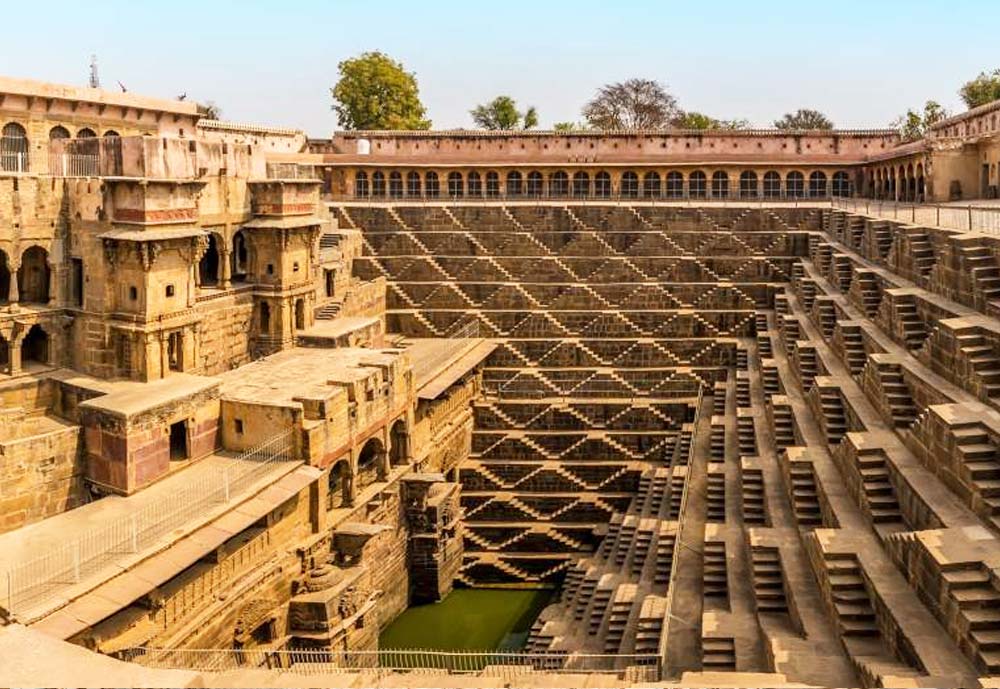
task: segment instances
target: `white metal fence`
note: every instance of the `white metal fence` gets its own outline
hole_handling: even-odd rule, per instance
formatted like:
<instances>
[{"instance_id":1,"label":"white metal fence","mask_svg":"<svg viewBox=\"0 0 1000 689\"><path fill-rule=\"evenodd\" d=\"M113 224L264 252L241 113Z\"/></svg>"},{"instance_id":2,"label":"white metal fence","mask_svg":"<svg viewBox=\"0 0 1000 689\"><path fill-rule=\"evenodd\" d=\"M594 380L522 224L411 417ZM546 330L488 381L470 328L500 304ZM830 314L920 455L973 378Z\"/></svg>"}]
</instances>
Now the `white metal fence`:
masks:
<instances>
[{"instance_id":1,"label":"white metal fence","mask_svg":"<svg viewBox=\"0 0 1000 689\"><path fill-rule=\"evenodd\" d=\"M15 565L0 575L5 588L2 594L6 602L7 617L27 621L46 611L58 600L62 591L109 566L121 557L137 553L172 531L196 518L214 505L227 503L251 486L276 462L294 458L293 430L289 430L242 453L208 476L199 476L200 480L162 497L129 515L83 533L62 545L34 559Z\"/></svg>"},{"instance_id":2,"label":"white metal fence","mask_svg":"<svg viewBox=\"0 0 1000 689\"><path fill-rule=\"evenodd\" d=\"M611 675L635 681L655 682L660 679L660 656L653 654L586 654L559 652L533 653L512 650L482 651L445 651L414 649L388 649L373 651L282 650L244 649L214 649L202 650L133 648L119 654L122 659L146 666L164 669L186 669L204 672L217 672L242 669L270 669L311 676L330 674L361 672L384 674L401 672L427 674L472 674L489 677L513 677L535 672L558 672Z\"/></svg>"},{"instance_id":3,"label":"white metal fence","mask_svg":"<svg viewBox=\"0 0 1000 689\"><path fill-rule=\"evenodd\" d=\"M833 207L866 215L918 225L996 234L1000 234L1000 206L968 205L913 204L863 199L834 199L832 203Z\"/></svg>"}]
</instances>

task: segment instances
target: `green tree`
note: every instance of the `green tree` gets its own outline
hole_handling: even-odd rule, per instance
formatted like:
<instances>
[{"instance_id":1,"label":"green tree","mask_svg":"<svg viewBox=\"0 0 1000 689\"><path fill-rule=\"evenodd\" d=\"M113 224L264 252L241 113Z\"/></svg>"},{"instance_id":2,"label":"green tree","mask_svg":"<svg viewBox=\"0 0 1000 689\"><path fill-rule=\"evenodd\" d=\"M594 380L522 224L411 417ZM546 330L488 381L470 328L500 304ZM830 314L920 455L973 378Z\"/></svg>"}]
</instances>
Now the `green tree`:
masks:
<instances>
[{"instance_id":1,"label":"green tree","mask_svg":"<svg viewBox=\"0 0 1000 689\"><path fill-rule=\"evenodd\" d=\"M696 111L688 111L682 113L672 124L676 127L684 129L709 130L709 129L726 130L735 130L748 129L750 125L749 121L745 119L721 120L717 119Z\"/></svg>"},{"instance_id":2,"label":"green tree","mask_svg":"<svg viewBox=\"0 0 1000 689\"><path fill-rule=\"evenodd\" d=\"M558 132L564 132L585 131L589 129L585 124L577 122L567 121L553 123L553 131Z\"/></svg>"},{"instance_id":3,"label":"green tree","mask_svg":"<svg viewBox=\"0 0 1000 689\"><path fill-rule=\"evenodd\" d=\"M1000 99L1000 69L995 69L991 72L982 72L974 79L965 83L959 90L959 94L969 109Z\"/></svg>"},{"instance_id":4,"label":"green tree","mask_svg":"<svg viewBox=\"0 0 1000 689\"><path fill-rule=\"evenodd\" d=\"M340 78L331 91L339 124L346 129L363 130L384 130L389 129L412 130L430 129L431 123L425 116L427 112L420 100L417 82L414 74L405 70L403 65L379 51L364 53L357 57L342 61L338 66Z\"/></svg>"},{"instance_id":5,"label":"green tree","mask_svg":"<svg viewBox=\"0 0 1000 689\"><path fill-rule=\"evenodd\" d=\"M774 127L783 130L831 130L834 126L832 121L822 113L818 111L809 109L800 109L793 113L787 113L781 119L774 121Z\"/></svg>"},{"instance_id":6,"label":"green tree","mask_svg":"<svg viewBox=\"0 0 1000 689\"><path fill-rule=\"evenodd\" d=\"M537 110L533 107L529 107L527 111L523 113L518 110L516 103L510 96L498 96L489 103L477 105L470 113L476 125L481 128L495 130L531 129L538 125Z\"/></svg>"},{"instance_id":7,"label":"green tree","mask_svg":"<svg viewBox=\"0 0 1000 689\"><path fill-rule=\"evenodd\" d=\"M653 129L666 127L681 114L675 97L669 93L663 85L653 80L634 78L618 83L608 84L600 88L596 96L584 106L582 113L588 125L594 129L609 130Z\"/></svg>"},{"instance_id":8,"label":"green tree","mask_svg":"<svg viewBox=\"0 0 1000 689\"><path fill-rule=\"evenodd\" d=\"M209 100L199 108L200 112L202 118L208 120L220 120L222 113L221 108L213 101Z\"/></svg>"},{"instance_id":9,"label":"green tree","mask_svg":"<svg viewBox=\"0 0 1000 689\"><path fill-rule=\"evenodd\" d=\"M922 112L909 109L907 113L898 118L891 125L900 131L901 138L905 141L913 141L924 137L931 126L951 115L936 101L928 100L925 104Z\"/></svg>"}]
</instances>

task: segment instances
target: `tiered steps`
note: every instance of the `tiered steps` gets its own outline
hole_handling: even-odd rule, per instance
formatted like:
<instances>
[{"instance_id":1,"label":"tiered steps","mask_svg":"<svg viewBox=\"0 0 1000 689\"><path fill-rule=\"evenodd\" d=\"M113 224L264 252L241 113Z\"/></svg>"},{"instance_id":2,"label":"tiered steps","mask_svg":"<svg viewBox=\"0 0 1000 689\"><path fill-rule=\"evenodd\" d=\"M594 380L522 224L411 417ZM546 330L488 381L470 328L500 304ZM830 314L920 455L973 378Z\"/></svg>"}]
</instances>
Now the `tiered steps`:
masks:
<instances>
[{"instance_id":1,"label":"tiered steps","mask_svg":"<svg viewBox=\"0 0 1000 689\"><path fill-rule=\"evenodd\" d=\"M826 435L829 444L838 444L847 430L847 424L841 394L838 389L824 389L819 391L821 409L823 420L823 425Z\"/></svg>"},{"instance_id":2,"label":"tiered steps","mask_svg":"<svg viewBox=\"0 0 1000 689\"><path fill-rule=\"evenodd\" d=\"M589 621L588 629L591 636L596 636L600 630L606 612L610 603L615 587L616 575L609 573L601 577L597 585L591 601Z\"/></svg>"},{"instance_id":3,"label":"tiered steps","mask_svg":"<svg viewBox=\"0 0 1000 689\"><path fill-rule=\"evenodd\" d=\"M742 476L743 521L749 525L765 525L767 521L763 476L760 469L743 468Z\"/></svg>"},{"instance_id":4,"label":"tiered steps","mask_svg":"<svg viewBox=\"0 0 1000 689\"><path fill-rule=\"evenodd\" d=\"M992 583L990 571L979 566L967 566L961 569L948 570L943 573L950 595L959 607L959 613L969 641L971 654L980 671L988 675L1000 674L1000 594Z\"/></svg>"},{"instance_id":5,"label":"tiered steps","mask_svg":"<svg viewBox=\"0 0 1000 689\"><path fill-rule=\"evenodd\" d=\"M924 277L929 276L936 261L933 247L926 232L918 228L913 228L908 230L909 252L912 258L913 263L919 274Z\"/></svg>"},{"instance_id":6,"label":"tiered steps","mask_svg":"<svg viewBox=\"0 0 1000 689\"><path fill-rule=\"evenodd\" d=\"M982 392L986 398L1000 397L1000 360L993 345L979 332L975 330L958 332L956 336L959 348L972 370Z\"/></svg>"},{"instance_id":7,"label":"tiered steps","mask_svg":"<svg viewBox=\"0 0 1000 689\"><path fill-rule=\"evenodd\" d=\"M858 271L856 279L858 285L857 289L861 296L862 306L863 310L868 318L873 318L878 312L882 299L882 290L876 275L873 271Z\"/></svg>"},{"instance_id":8,"label":"tiered steps","mask_svg":"<svg viewBox=\"0 0 1000 689\"><path fill-rule=\"evenodd\" d=\"M712 600L728 606L728 572L726 556L726 545L724 541L706 541L704 545L703 570L703 593L706 601Z\"/></svg>"},{"instance_id":9,"label":"tiered steps","mask_svg":"<svg viewBox=\"0 0 1000 689\"><path fill-rule=\"evenodd\" d=\"M702 638L702 666L705 671L736 671L736 659L735 644L733 638L725 637Z\"/></svg>"},{"instance_id":10,"label":"tiered steps","mask_svg":"<svg viewBox=\"0 0 1000 689\"><path fill-rule=\"evenodd\" d=\"M904 380L900 364L879 361L877 371L881 388L889 407L888 411L894 428L905 428L910 426L916 418L918 412L909 389Z\"/></svg>"},{"instance_id":11,"label":"tiered steps","mask_svg":"<svg viewBox=\"0 0 1000 689\"><path fill-rule=\"evenodd\" d=\"M747 415L740 415L737 419L737 430L739 450L741 455L751 456L757 454L757 446L754 417Z\"/></svg>"},{"instance_id":12,"label":"tiered steps","mask_svg":"<svg viewBox=\"0 0 1000 689\"><path fill-rule=\"evenodd\" d=\"M964 468L967 480L974 491L980 495L989 515L993 518L994 523L998 522L997 516L1000 515L1000 456L998 447L980 424L971 424L952 428L959 456L959 460Z\"/></svg>"},{"instance_id":13,"label":"tiered steps","mask_svg":"<svg viewBox=\"0 0 1000 689\"><path fill-rule=\"evenodd\" d=\"M972 277L976 292L980 294L987 303L1000 297L1000 266L998 266L997 259L990 247L982 245L966 245L961 248L964 260L964 264Z\"/></svg>"},{"instance_id":14,"label":"tiered steps","mask_svg":"<svg viewBox=\"0 0 1000 689\"><path fill-rule=\"evenodd\" d=\"M811 462L789 462L789 475L791 486L793 508L797 523L801 526L810 527L823 525L823 520L813 468Z\"/></svg>"},{"instance_id":15,"label":"tiered steps","mask_svg":"<svg viewBox=\"0 0 1000 689\"><path fill-rule=\"evenodd\" d=\"M754 594L755 603L758 613L788 613L788 607L779 552L776 547L754 546L751 551Z\"/></svg>"},{"instance_id":16,"label":"tiered steps","mask_svg":"<svg viewBox=\"0 0 1000 689\"><path fill-rule=\"evenodd\" d=\"M895 310L896 318L899 323L905 346L910 350L918 350L923 345L928 333L924 322L918 313L915 299L910 295L896 299Z\"/></svg>"},{"instance_id":17,"label":"tiered steps","mask_svg":"<svg viewBox=\"0 0 1000 689\"><path fill-rule=\"evenodd\" d=\"M635 583L626 583L617 587L614 597L607 615L607 622L604 640L604 652L608 654L618 653L626 630L638 588Z\"/></svg>"},{"instance_id":18,"label":"tiered steps","mask_svg":"<svg viewBox=\"0 0 1000 689\"><path fill-rule=\"evenodd\" d=\"M856 556L852 554L826 553L824 558L834 606L841 634L846 637L880 637L881 633L875 615Z\"/></svg>"},{"instance_id":19,"label":"tiered steps","mask_svg":"<svg viewBox=\"0 0 1000 689\"><path fill-rule=\"evenodd\" d=\"M656 555L656 561L654 579L654 584L669 584L676 539L676 525L670 522L661 522L657 538Z\"/></svg>"},{"instance_id":20,"label":"tiered steps","mask_svg":"<svg viewBox=\"0 0 1000 689\"><path fill-rule=\"evenodd\" d=\"M660 650L660 643L666 610L666 599L660 596L647 596L643 601L636 627L634 654L658 654Z\"/></svg>"},{"instance_id":21,"label":"tiered steps","mask_svg":"<svg viewBox=\"0 0 1000 689\"><path fill-rule=\"evenodd\" d=\"M784 404L776 404L773 406L774 438L775 445L778 449L794 446L796 442L794 415L791 406Z\"/></svg>"},{"instance_id":22,"label":"tiered steps","mask_svg":"<svg viewBox=\"0 0 1000 689\"><path fill-rule=\"evenodd\" d=\"M710 472L707 476L706 499L707 510L706 517L707 521L720 523L725 522L726 516L725 485L725 473L722 467L710 468Z\"/></svg>"},{"instance_id":23,"label":"tiered steps","mask_svg":"<svg viewBox=\"0 0 1000 689\"><path fill-rule=\"evenodd\" d=\"M845 362L852 375L856 375L862 372L867 361L867 355L865 350L863 337L860 325L841 322L839 326L843 343L845 356Z\"/></svg>"},{"instance_id":24,"label":"tiered steps","mask_svg":"<svg viewBox=\"0 0 1000 689\"><path fill-rule=\"evenodd\" d=\"M903 519L886 463L884 453L880 448L872 451L858 453L858 470L861 476L864 498L873 522L877 524L903 523Z\"/></svg>"}]
</instances>

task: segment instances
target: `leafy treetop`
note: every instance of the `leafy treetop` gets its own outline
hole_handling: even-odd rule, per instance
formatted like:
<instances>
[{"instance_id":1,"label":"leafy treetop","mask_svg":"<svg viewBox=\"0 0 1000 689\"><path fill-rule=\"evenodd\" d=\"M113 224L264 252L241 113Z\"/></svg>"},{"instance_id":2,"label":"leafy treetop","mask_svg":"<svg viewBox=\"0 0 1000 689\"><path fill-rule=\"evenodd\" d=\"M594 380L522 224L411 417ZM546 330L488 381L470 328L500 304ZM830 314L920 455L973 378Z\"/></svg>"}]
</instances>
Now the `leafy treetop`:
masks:
<instances>
[{"instance_id":1,"label":"leafy treetop","mask_svg":"<svg viewBox=\"0 0 1000 689\"><path fill-rule=\"evenodd\" d=\"M470 113L476 125L484 129L497 130L530 129L538 126L538 118L536 110L532 105L523 113L518 110L515 100L509 96L502 95L497 97L488 103L477 105Z\"/></svg>"},{"instance_id":2,"label":"leafy treetop","mask_svg":"<svg viewBox=\"0 0 1000 689\"><path fill-rule=\"evenodd\" d=\"M834 126L832 121L822 113L818 111L809 109L800 109L793 113L786 113L781 119L774 121L774 127L783 130L831 130Z\"/></svg>"},{"instance_id":3,"label":"leafy treetop","mask_svg":"<svg viewBox=\"0 0 1000 689\"><path fill-rule=\"evenodd\" d=\"M331 91L339 124L346 129L375 130L397 129L402 130L421 130L430 128L431 122L425 117L426 111L420 100L417 82L414 74L405 70L402 64L375 50L343 61L337 66L341 77Z\"/></svg>"}]
</instances>

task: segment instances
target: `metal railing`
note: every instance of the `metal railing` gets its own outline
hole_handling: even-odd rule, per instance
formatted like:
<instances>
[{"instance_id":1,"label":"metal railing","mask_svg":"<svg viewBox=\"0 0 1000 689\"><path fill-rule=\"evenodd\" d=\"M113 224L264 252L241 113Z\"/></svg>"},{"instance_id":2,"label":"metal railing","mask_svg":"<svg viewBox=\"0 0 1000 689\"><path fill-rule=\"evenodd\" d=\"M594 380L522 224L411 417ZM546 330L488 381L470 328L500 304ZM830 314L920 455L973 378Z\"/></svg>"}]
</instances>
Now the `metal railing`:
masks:
<instances>
[{"instance_id":1,"label":"metal railing","mask_svg":"<svg viewBox=\"0 0 1000 689\"><path fill-rule=\"evenodd\" d=\"M329 202L380 203L407 205L455 205L463 203L480 204L486 203L509 204L555 203L588 205L627 204L678 206L699 206L711 204L731 204L741 206L756 205L766 207L770 204L776 204L782 207L829 205L832 199L843 198L826 192L819 194L781 192L773 195L768 195L731 190L720 194L706 193L702 195L685 192L681 194L658 193L654 194L630 194L626 193L602 194L503 193L491 194L407 194L403 195L385 194L378 195L324 194L324 200Z\"/></svg>"},{"instance_id":2,"label":"metal railing","mask_svg":"<svg viewBox=\"0 0 1000 689\"><path fill-rule=\"evenodd\" d=\"M833 207L848 211L917 225L939 227L956 230L1000 234L1000 206L927 204L865 199L834 199L832 203Z\"/></svg>"},{"instance_id":3,"label":"metal railing","mask_svg":"<svg viewBox=\"0 0 1000 689\"><path fill-rule=\"evenodd\" d=\"M9 151L0 149L0 172L10 172L19 173L28 171L28 153L19 151Z\"/></svg>"},{"instance_id":4,"label":"metal railing","mask_svg":"<svg viewBox=\"0 0 1000 689\"><path fill-rule=\"evenodd\" d=\"M680 557L677 547L688 547L683 539L689 500L691 479L693 473L690 469L693 465L695 443L698 424L710 421L700 418L704 400L705 388L701 387L698 392L695 422L692 428L692 433L688 449L687 468L682 486L681 498L677 515L677 526L675 534L673 553L668 581L668 587L663 624L659 648L663 666L668 668L669 639L672 623L679 623L691 628L697 626L688 621L683 620L672 613L677 590L677 575ZM673 473L673 464L670 471Z\"/></svg>"},{"instance_id":5,"label":"metal railing","mask_svg":"<svg viewBox=\"0 0 1000 689\"><path fill-rule=\"evenodd\" d=\"M229 670L266 669L311 676L361 672L380 674L403 673L460 675L465 674L489 677L514 677L532 673L548 673L559 672L612 675L636 681L654 682L660 680L660 656L655 654L589 654L558 652L534 653L510 650L482 651L446 651L415 649L388 649L368 651L286 650L247 649L156 649L132 648L118 654L121 659L150 667L165 669L184 669L205 672L221 672Z\"/></svg>"},{"instance_id":6,"label":"metal railing","mask_svg":"<svg viewBox=\"0 0 1000 689\"><path fill-rule=\"evenodd\" d=\"M5 588L1 595L6 601L6 617L27 620L44 612L57 601L64 590L114 564L116 560L136 554L178 528L195 520L214 505L225 504L254 484L276 462L294 458L294 430L289 430L247 450L223 465L212 476L199 476L199 481L184 487L108 524L93 528L41 556L13 566L0 575Z\"/></svg>"}]
</instances>

